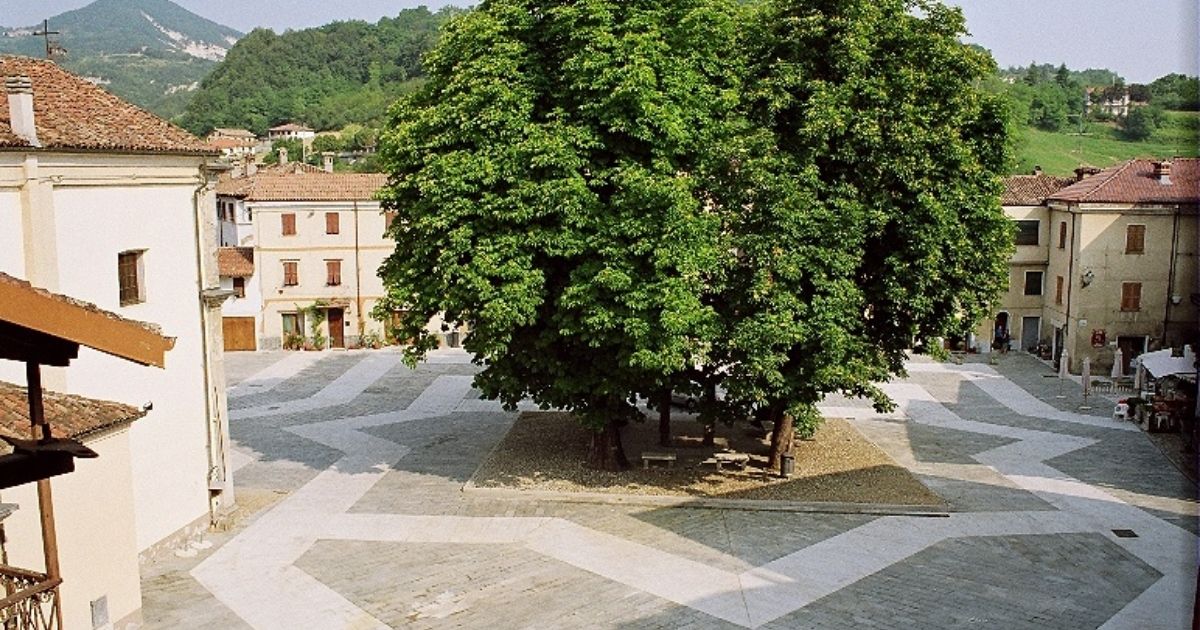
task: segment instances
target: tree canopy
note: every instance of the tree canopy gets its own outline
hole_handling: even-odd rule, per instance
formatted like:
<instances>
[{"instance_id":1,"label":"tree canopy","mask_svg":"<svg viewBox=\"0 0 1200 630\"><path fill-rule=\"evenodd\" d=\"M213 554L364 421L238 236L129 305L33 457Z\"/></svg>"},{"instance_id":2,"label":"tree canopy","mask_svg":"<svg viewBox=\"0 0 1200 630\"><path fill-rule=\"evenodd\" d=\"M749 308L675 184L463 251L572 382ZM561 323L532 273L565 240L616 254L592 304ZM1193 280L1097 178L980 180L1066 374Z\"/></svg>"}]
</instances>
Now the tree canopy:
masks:
<instances>
[{"instance_id":1,"label":"tree canopy","mask_svg":"<svg viewBox=\"0 0 1200 630\"><path fill-rule=\"evenodd\" d=\"M412 359L437 344L423 328L436 315L470 328L465 346L484 367L475 380L484 395L511 405L524 398L569 410L598 431L593 464L620 464L618 425L639 413L635 401L691 381L724 385L728 405L768 409L779 426L813 419L813 406L827 391L869 396L882 406L888 401L872 384L902 369L903 352L919 339L970 328L1004 284L1010 235L998 201L1007 134L1002 103L977 86L994 69L987 54L960 43L962 13L925 0L773 1L742 3L731 0L485 0L477 9L450 21L437 48L426 58L427 84L397 103L381 140L382 158L393 176L381 199L398 217L391 227L398 248L380 270L390 295L382 310L402 310L400 337L420 337L409 353Z\"/></svg>"}]
</instances>

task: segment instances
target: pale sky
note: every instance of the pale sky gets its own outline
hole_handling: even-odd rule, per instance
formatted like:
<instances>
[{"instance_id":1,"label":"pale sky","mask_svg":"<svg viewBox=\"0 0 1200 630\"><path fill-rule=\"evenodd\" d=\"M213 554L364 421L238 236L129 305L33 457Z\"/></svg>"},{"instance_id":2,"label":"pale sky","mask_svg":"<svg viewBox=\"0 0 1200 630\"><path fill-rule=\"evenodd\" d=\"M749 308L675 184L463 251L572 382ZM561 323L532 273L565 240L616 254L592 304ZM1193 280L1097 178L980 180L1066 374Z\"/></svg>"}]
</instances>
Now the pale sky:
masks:
<instances>
[{"instance_id":1,"label":"pale sky","mask_svg":"<svg viewBox=\"0 0 1200 630\"><path fill-rule=\"evenodd\" d=\"M1198 13L1196 0L945 0L964 9L972 36L970 40L991 50L1001 66L1025 65L1033 61L1056 64L1065 63L1072 69L1110 68L1132 83L1145 83L1170 72L1200 75ZM442 0L349 0L334 3L328 0L174 0L199 15L244 32L261 25L278 31L315 26L341 19L362 19L371 21L423 3L433 9L449 4L464 6L475 2L449 2ZM23 26L33 24L46 17L86 5L91 0L0 0L0 26Z\"/></svg>"}]
</instances>

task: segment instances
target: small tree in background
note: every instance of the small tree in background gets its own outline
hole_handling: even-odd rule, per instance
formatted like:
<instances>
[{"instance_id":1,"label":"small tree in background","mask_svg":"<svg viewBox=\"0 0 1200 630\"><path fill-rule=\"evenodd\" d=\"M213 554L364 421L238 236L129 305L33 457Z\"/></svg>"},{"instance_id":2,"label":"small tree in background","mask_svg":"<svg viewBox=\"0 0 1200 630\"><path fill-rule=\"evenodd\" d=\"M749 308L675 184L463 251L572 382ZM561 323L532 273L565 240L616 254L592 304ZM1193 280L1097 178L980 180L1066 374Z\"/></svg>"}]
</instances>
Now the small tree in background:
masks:
<instances>
[{"instance_id":1,"label":"small tree in background","mask_svg":"<svg viewBox=\"0 0 1200 630\"><path fill-rule=\"evenodd\" d=\"M1122 134L1127 139L1137 141L1149 139L1158 128L1163 124L1165 116L1163 109L1155 105L1132 107L1127 115L1117 122Z\"/></svg>"}]
</instances>

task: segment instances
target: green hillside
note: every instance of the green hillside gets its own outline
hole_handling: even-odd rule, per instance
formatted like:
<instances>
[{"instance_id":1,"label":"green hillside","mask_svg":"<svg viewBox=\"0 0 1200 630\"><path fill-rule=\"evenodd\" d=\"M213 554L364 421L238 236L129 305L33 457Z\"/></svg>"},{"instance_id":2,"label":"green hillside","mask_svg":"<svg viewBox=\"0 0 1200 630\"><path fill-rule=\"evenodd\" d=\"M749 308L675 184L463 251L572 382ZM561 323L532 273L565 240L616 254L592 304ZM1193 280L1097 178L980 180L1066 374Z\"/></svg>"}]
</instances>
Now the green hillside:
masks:
<instances>
[{"instance_id":1,"label":"green hillside","mask_svg":"<svg viewBox=\"0 0 1200 630\"><path fill-rule=\"evenodd\" d=\"M167 0L98 0L82 8L48 17L52 30L60 32L52 39L67 52L56 57L56 61L73 72L91 79L122 98L167 117L180 113L193 90L241 36L239 32L196 15ZM5 36L0 38L0 52L39 57L45 56L43 39L30 34L34 27L0 29Z\"/></svg>"},{"instance_id":2,"label":"green hillside","mask_svg":"<svg viewBox=\"0 0 1200 630\"><path fill-rule=\"evenodd\" d=\"M1032 127L1024 128L1017 146L1017 156L1014 173L1028 173L1038 164L1049 175L1070 175L1074 169L1083 164L1099 167L1111 166L1133 158L1200 157L1200 112L1166 112L1166 123L1147 140L1136 142L1124 140L1113 123L1087 123L1083 134L1045 131Z\"/></svg>"},{"instance_id":3,"label":"green hillside","mask_svg":"<svg viewBox=\"0 0 1200 630\"><path fill-rule=\"evenodd\" d=\"M352 122L377 127L382 123L388 106L396 97L414 88L423 76L420 57L436 43L439 26L458 9L446 8L434 13L423 7L401 11L396 18L382 18L376 25L360 21L338 22L320 27L286 32L281 35L265 29L256 29L233 46L225 60L203 82L179 122L190 130L201 135L216 127L243 127L260 134L273 125L286 121L300 122L320 130L338 129Z\"/></svg>"}]
</instances>

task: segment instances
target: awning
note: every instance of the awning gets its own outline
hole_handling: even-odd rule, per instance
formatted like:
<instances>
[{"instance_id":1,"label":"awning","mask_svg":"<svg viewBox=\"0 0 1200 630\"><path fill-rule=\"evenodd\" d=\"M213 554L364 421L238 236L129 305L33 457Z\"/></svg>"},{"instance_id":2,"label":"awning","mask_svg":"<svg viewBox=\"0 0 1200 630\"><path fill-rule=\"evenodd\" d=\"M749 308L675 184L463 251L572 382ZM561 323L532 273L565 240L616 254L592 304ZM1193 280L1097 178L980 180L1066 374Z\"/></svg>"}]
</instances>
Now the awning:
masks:
<instances>
[{"instance_id":1,"label":"awning","mask_svg":"<svg viewBox=\"0 0 1200 630\"><path fill-rule=\"evenodd\" d=\"M1181 374L1196 374L1196 368L1193 358L1187 357L1173 357L1171 349L1164 349L1159 351L1142 354L1134 359L1135 365L1140 364L1153 378L1161 378L1172 375Z\"/></svg>"}]
</instances>

